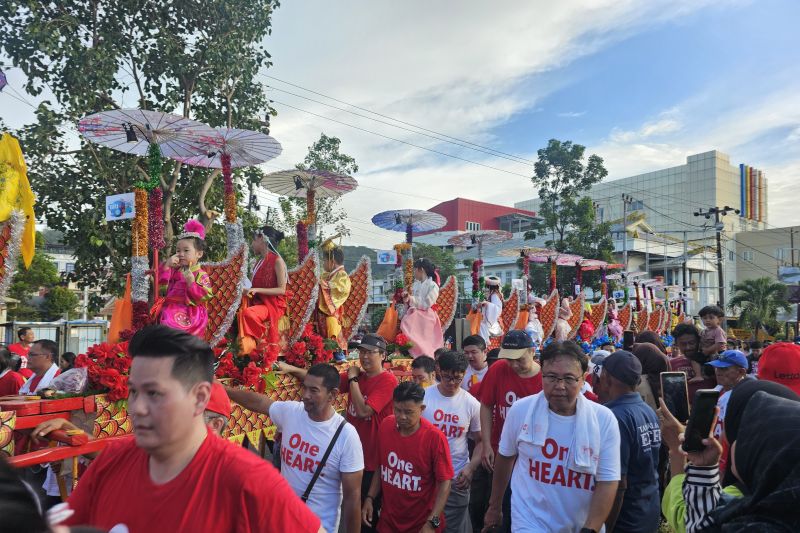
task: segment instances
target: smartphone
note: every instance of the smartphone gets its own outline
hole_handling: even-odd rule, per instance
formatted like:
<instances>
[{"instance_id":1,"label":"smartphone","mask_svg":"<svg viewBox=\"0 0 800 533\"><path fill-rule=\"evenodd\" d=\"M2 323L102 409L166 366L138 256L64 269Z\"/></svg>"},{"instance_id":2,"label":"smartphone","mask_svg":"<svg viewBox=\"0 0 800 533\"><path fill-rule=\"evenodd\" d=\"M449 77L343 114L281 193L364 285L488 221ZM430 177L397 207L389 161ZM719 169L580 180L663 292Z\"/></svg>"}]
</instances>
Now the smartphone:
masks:
<instances>
[{"instance_id":1,"label":"smartphone","mask_svg":"<svg viewBox=\"0 0 800 533\"><path fill-rule=\"evenodd\" d=\"M635 336L633 330L626 330L623 334L623 350L629 351L633 348Z\"/></svg>"},{"instance_id":2,"label":"smartphone","mask_svg":"<svg viewBox=\"0 0 800 533\"><path fill-rule=\"evenodd\" d=\"M689 418L689 408L688 395L687 374L684 372L660 372L662 398L667 408L680 423L685 424Z\"/></svg>"},{"instance_id":3,"label":"smartphone","mask_svg":"<svg viewBox=\"0 0 800 533\"><path fill-rule=\"evenodd\" d=\"M682 446L684 451L689 452L698 452L704 450L703 440L709 437L715 417L715 410L719 397L719 391L711 389L701 389L696 392L692 406L692 410L685 431L685 439Z\"/></svg>"}]
</instances>

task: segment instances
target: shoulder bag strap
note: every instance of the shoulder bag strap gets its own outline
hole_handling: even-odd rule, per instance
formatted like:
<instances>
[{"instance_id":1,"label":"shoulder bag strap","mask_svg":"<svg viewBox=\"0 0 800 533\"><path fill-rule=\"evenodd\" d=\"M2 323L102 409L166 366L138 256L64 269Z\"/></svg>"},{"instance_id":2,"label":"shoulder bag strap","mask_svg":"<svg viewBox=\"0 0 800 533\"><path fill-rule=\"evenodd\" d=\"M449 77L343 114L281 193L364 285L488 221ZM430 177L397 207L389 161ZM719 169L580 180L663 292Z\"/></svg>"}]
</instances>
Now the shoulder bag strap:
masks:
<instances>
[{"instance_id":1,"label":"shoulder bag strap","mask_svg":"<svg viewBox=\"0 0 800 533\"><path fill-rule=\"evenodd\" d=\"M346 423L346 420L342 420L331 440L325 452L320 461L318 466L301 498L304 503L308 500L311 490L319 477L336 442Z\"/></svg>"}]
</instances>

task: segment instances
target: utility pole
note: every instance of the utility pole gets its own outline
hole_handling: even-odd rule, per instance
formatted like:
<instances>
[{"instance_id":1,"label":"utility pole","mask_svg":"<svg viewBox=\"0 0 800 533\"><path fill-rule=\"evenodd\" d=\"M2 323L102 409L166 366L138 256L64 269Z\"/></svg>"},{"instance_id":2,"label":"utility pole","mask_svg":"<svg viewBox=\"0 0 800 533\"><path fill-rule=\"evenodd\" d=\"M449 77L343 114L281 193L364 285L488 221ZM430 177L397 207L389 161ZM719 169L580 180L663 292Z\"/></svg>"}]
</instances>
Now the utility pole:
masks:
<instances>
[{"instance_id":1,"label":"utility pole","mask_svg":"<svg viewBox=\"0 0 800 533\"><path fill-rule=\"evenodd\" d=\"M725 310L724 287L724 280L722 256L721 235L724 225L721 221L721 216L724 216L731 212L740 213L739 209L735 209L725 205L723 208L717 207L712 207L707 210L700 209L699 211L694 213L694 216L703 216L709 220L713 215L715 220L716 242L717 268L718 272L718 303L719 307Z\"/></svg>"},{"instance_id":2,"label":"utility pole","mask_svg":"<svg viewBox=\"0 0 800 533\"><path fill-rule=\"evenodd\" d=\"M683 258L682 271L683 291L685 300L684 301L684 312L689 313L686 309L686 304L688 301L688 288L690 285L688 278L688 242L687 231L683 231L683 235L684 239L683 244Z\"/></svg>"},{"instance_id":3,"label":"utility pole","mask_svg":"<svg viewBox=\"0 0 800 533\"><path fill-rule=\"evenodd\" d=\"M623 208L622 228L623 244L623 257L624 271L627 272L628 270L628 261L627 238L627 214L628 206L633 202L633 198L627 194L622 194Z\"/></svg>"}]
</instances>

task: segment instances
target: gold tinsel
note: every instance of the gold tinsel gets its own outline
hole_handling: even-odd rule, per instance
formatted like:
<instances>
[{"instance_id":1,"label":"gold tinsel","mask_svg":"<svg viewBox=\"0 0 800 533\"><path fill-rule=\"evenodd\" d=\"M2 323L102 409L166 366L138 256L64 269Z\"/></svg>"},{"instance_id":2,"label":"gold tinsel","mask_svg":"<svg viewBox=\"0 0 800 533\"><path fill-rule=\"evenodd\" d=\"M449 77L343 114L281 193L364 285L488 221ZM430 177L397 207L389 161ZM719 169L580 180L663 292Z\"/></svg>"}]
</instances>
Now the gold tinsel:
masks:
<instances>
[{"instance_id":1,"label":"gold tinsel","mask_svg":"<svg viewBox=\"0 0 800 533\"><path fill-rule=\"evenodd\" d=\"M411 243L404 243L406 242L394 245L394 250L395 250L399 253L409 250L413 247Z\"/></svg>"},{"instance_id":2,"label":"gold tinsel","mask_svg":"<svg viewBox=\"0 0 800 533\"><path fill-rule=\"evenodd\" d=\"M406 259L404 265L404 276L405 285L408 289L413 285L413 259Z\"/></svg>"},{"instance_id":3,"label":"gold tinsel","mask_svg":"<svg viewBox=\"0 0 800 533\"><path fill-rule=\"evenodd\" d=\"M236 222L237 218L237 206L235 193L230 194L225 194L224 201L224 210L225 214L226 222L232 223Z\"/></svg>"},{"instance_id":4,"label":"gold tinsel","mask_svg":"<svg viewBox=\"0 0 800 533\"><path fill-rule=\"evenodd\" d=\"M135 257L146 257L148 254L148 192L143 188L135 188L135 216L132 229L133 236L132 245L132 255Z\"/></svg>"}]
</instances>

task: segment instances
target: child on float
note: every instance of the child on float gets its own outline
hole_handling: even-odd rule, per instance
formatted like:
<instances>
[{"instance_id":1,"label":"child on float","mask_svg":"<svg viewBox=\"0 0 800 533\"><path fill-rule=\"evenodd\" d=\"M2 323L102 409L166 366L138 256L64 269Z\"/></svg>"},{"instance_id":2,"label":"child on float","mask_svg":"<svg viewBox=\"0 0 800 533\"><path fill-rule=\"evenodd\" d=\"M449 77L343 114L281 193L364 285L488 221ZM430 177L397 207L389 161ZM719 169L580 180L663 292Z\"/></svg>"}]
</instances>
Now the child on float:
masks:
<instances>
[{"instance_id":1,"label":"child on float","mask_svg":"<svg viewBox=\"0 0 800 533\"><path fill-rule=\"evenodd\" d=\"M411 293L404 292L404 301L408 305L408 309L401 322L400 328L413 344L409 351L413 358L423 355L432 354L444 345L442 326L438 315L434 308L439 295L438 273L433 262L426 258L414 260L413 266L415 280L413 284Z\"/></svg>"},{"instance_id":2,"label":"child on float","mask_svg":"<svg viewBox=\"0 0 800 533\"><path fill-rule=\"evenodd\" d=\"M198 220L189 220L184 227L184 232L178 236L175 254L160 266L160 284L167 286L166 296L156 303L153 313L161 324L178 329L199 337L204 337L208 319L206 304L213 296L210 278L198 262L203 256L205 249L205 228Z\"/></svg>"},{"instance_id":3,"label":"child on float","mask_svg":"<svg viewBox=\"0 0 800 533\"><path fill-rule=\"evenodd\" d=\"M553 336L555 341L564 341L568 339L572 329L568 321L571 317L572 313L570 308L571 298L563 298L559 309Z\"/></svg>"},{"instance_id":4,"label":"child on float","mask_svg":"<svg viewBox=\"0 0 800 533\"><path fill-rule=\"evenodd\" d=\"M525 327L525 331L537 346L541 345L544 339L544 330L538 315L538 309L546 304L546 300L543 299L536 296L532 290L530 283L528 283L527 301L528 305L528 321Z\"/></svg>"},{"instance_id":5,"label":"child on float","mask_svg":"<svg viewBox=\"0 0 800 533\"><path fill-rule=\"evenodd\" d=\"M344 352L347 348L347 342L342 333L343 306L350 294L352 287L350 278L344 267L344 253L342 248L335 245L331 238L320 245L323 253L323 265L324 271L319 280L319 293L316 322L318 331L323 338L335 340L341 349L335 354L338 360L344 360Z\"/></svg>"},{"instance_id":6,"label":"child on float","mask_svg":"<svg viewBox=\"0 0 800 533\"><path fill-rule=\"evenodd\" d=\"M488 346L491 336L499 336L503 335L503 330L499 321L502 313L504 302L501 290L501 281L499 277L491 275L485 278L484 283L488 293L485 301L480 303L481 319L479 331L479 335L485 340Z\"/></svg>"}]
</instances>

